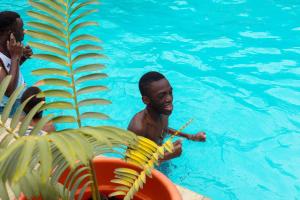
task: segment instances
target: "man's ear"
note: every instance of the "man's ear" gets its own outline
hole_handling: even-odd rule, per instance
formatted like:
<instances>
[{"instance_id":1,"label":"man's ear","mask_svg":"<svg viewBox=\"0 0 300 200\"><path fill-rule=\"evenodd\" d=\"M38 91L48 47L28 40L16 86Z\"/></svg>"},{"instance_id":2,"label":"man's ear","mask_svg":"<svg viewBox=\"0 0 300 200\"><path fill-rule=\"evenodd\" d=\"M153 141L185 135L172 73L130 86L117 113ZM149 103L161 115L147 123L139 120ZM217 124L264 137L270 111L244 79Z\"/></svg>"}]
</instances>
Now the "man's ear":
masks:
<instances>
[{"instance_id":1,"label":"man's ear","mask_svg":"<svg viewBox=\"0 0 300 200\"><path fill-rule=\"evenodd\" d=\"M144 104L148 105L150 103L150 99L146 96L142 96L142 100L144 103Z\"/></svg>"}]
</instances>

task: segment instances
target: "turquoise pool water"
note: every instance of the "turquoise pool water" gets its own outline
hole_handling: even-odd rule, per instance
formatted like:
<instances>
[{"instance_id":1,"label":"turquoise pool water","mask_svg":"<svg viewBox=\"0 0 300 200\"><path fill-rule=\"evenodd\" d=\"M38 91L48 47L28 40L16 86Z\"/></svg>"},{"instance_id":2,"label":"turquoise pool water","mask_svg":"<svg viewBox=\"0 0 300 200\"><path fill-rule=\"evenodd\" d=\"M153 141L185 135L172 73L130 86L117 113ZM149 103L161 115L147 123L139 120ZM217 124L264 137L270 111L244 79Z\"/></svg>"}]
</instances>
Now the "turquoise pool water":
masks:
<instances>
[{"instance_id":1,"label":"turquoise pool water","mask_svg":"<svg viewBox=\"0 0 300 200\"><path fill-rule=\"evenodd\" d=\"M186 131L194 133L199 130L207 131L208 140L206 144L184 141L184 150L181 157L172 161L169 176L174 182L211 198L225 200L276 199L300 199L300 70L299 66L300 58L300 2L296 0L202 0L102 0L99 16L94 16L102 26L94 30L102 39L105 53L110 59L106 61L108 67L106 71L110 76L108 84L111 90L105 96L113 101L112 105L102 109L113 119L105 122L125 128L133 114L143 108L137 86L137 81L142 74L150 70L158 70L167 76L174 88L175 108L170 124L177 129L190 118L196 119ZM7 9L16 10L23 15L30 8L25 1L1 0L1 10ZM47 63L31 60L22 69L29 85L37 81L36 77L29 77L30 71L38 66ZM28 18L24 17L26 23Z\"/></svg>"}]
</instances>

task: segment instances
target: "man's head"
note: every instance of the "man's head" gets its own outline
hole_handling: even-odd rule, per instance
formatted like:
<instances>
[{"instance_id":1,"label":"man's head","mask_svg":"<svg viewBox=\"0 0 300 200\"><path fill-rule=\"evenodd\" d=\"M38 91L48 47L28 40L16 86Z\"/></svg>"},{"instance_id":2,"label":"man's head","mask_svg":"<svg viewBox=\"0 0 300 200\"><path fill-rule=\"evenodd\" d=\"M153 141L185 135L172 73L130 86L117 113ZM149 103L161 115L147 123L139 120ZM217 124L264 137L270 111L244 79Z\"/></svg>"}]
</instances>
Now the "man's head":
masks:
<instances>
[{"instance_id":1,"label":"man's head","mask_svg":"<svg viewBox=\"0 0 300 200\"><path fill-rule=\"evenodd\" d=\"M160 114L170 115L172 113L173 107L172 100L173 102L173 97L172 88L167 79L161 74L153 71L154 72L149 72L143 75L140 80L139 83L139 87L142 97L143 102L150 108L153 109Z\"/></svg>"},{"instance_id":2,"label":"man's head","mask_svg":"<svg viewBox=\"0 0 300 200\"><path fill-rule=\"evenodd\" d=\"M23 21L18 13L10 11L2 11L4 12L0 12L0 37L4 37L7 41L11 33L13 33L15 37L17 42L19 42L23 41L24 37Z\"/></svg>"},{"instance_id":3,"label":"man's head","mask_svg":"<svg viewBox=\"0 0 300 200\"><path fill-rule=\"evenodd\" d=\"M41 91L38 87L32 86L25 90L21 98L21 103L22 103L28 99L30 97L32 97L27 103L23 110L25 112L26 116L31 110L33 108L39 103L46 100L44 99L46 98L38 98L35 96L41 92ZM38 119L42 118L42 111L38 112L37 112L33 118L34 119Z\"/></svg>"}]
</instances>

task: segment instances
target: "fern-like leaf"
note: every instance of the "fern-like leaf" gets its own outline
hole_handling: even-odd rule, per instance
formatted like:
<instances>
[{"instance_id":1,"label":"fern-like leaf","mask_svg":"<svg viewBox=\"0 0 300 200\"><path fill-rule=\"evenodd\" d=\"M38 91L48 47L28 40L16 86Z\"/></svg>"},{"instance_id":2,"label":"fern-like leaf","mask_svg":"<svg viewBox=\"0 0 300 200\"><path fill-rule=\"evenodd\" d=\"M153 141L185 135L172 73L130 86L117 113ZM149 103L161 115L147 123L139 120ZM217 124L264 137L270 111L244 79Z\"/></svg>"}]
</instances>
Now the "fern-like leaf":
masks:
<instances>
[{"instance_id":1,"label":"fern-like leaf","mask_svg":"<svg viewBox=\"0 0 300 200\"><path fill-rule=\"evenodd\" d=\"M38 75L42 77L38 84L41 85L50 85L57 88L53 88L43 91L43 95L52 98L52 106L44 106L50 109L66 109L71 110L69 118L63 117L58 118L53 122L66 123L77 123L78 128L82 126L82 121L88 118L97 119L108 119L107 115L102 113L97 109L94 113L86 112L81 112L80 108L84 103L80 102L79 95L83 94L92 96L92 93L101 91L107 88L98 84L92 86L83 84L89 81L97 81L107 77L107 74L97 72L105 67L100 64L98 60L106 57L99 52L102 48L97 44L100 40L95 36L88 34L82 34L78 33L80 30L87 29L91 26L97 26L97 23L87 20L87 16L96 12L93 5L98 4L98 0L66 1L61 0L57 1L45 0L39 1L29 0L29 3L38 11L29 11L28 14L36 20L28 23L29 29L27 33L35 40L28 43L36 48L40 49L42 53L33 55L34 58L42 59L56 64L57 68L47 67L33 71L33 75ZM105 105L110 104L110 101L99 99L96 105ZM86 61L90 62L92 59L93 63L86 63L82 66L82 61ZM62 76L62 78L57 78L54 74ZM62 107L63 104L67 104L70 106ZM56 97L62 97L65 99L59 99ZM84 74L80 72L89 72ZM88 102L85 102L85 106ZM54 103L59 102L59 104Z\"/></svg>"}]
</instances>

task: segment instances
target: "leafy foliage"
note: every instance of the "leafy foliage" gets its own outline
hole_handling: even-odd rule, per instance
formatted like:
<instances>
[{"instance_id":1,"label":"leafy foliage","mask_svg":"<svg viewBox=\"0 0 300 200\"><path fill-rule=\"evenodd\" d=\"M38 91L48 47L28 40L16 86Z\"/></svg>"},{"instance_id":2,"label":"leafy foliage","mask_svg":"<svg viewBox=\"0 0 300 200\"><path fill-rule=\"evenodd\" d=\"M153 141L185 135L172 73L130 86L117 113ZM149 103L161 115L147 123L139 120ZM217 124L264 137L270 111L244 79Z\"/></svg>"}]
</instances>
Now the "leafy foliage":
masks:
<instances>
[{"instance_id":1,"label":"leafy foliage","mask_svg":"<svg viewBox=\"0 0 300 200\"><path fill-rule=\"evenodd\" d=\"M97 127L83 127L76 129L70 129L48 133L43 131L43 135L36 135L41 132L44 124L52 118L48 115L38 122L33 130L27 131L33 116L38 112L41 107L43 102L35 106L24 119L20 122L20 116L23 109L30 98L21 105L11 119L8 118L11 109L23 87L22 85L14 91L9 99L0 118L0 199L7 199L10 189L17 197L22 191L29 198L40 195L45 199L52 199L55 195L72 199L81 184L84 183L85 187L81 188L82 192L93 183L85 179L93 176L92 172L91 161L95 156L109 152L115 152L119 149L134 145L136 138L133 133L116 128L107 126ZM70 180L72 184L59 185L58 181L62 174L69 167L72 173L71 179L67 179L66 182ZM7 76L2 82L0 86L0 101L2 99L12 76ZM83 169L87 172L81 177L80 173Z\"/></svg>"},{"instance_id":2,"label":"leafy foliage","mask_svg":"<svg viewBox=\"0 0 300 200\"><path fill-rule=\"evenodd\" d=\"M146 176L151 177L151 171L155 166L159 165L159 160L163 158L165 151L172 153L174 148L172 140L176 135L190 124L192 120L190 120L165 142L162 146L158 146L155 142L144 137L138 136L138 141L137 145L130 149L126 153L126 162L130 163L137 166L143 169L139 172L135 170L127 168L119 168L115 170L115 179L111 180L111 182L121 185L116 187L116 192L111 193L109 197L116 196L124 196L124 200L128 200L132 199L139 190L146 182Z\"/></svg>"},{"instance_id":3,"label":"leafy foliage","mask_svg":"<svg viewBox=\"0 0 300 200\"><path fill-rule=\"evenodd\" d=\"M31 36L35 40L28 43L35 48L40 49L42 53L33 55L36 58L49 61L56 66L45 66L32 72L33 75L43 76L38 85L47 85L48 89L45 90L39 95L49 97L55 97L51 103L43 106L48 109L59 109L69 111L67 115L63 116L58 116L52 120L57 123L76 123L78 127L82 127L82 120L87 119L108 119L108 116L96 110L90 112L85 109L86 106L97 105L106 105L112 103L108 100L95 97L96 92L107 90L107 87L99 84L99 80L106 78L107 74L99 72L106 66L99 63L98 60L106 57L102 54L98 53L102 48L97 44L101 41L96 37L80 30L90 26L95 26L98 24L93 21L87 21L86 17L98 10L92 9L93 5L98 4L98 0L42 0L38 1L34 0L29 0L29 2L36 10L27 13L36 20L28 23L30 28L26 33Z\"/></svg>"}]
</instances>

